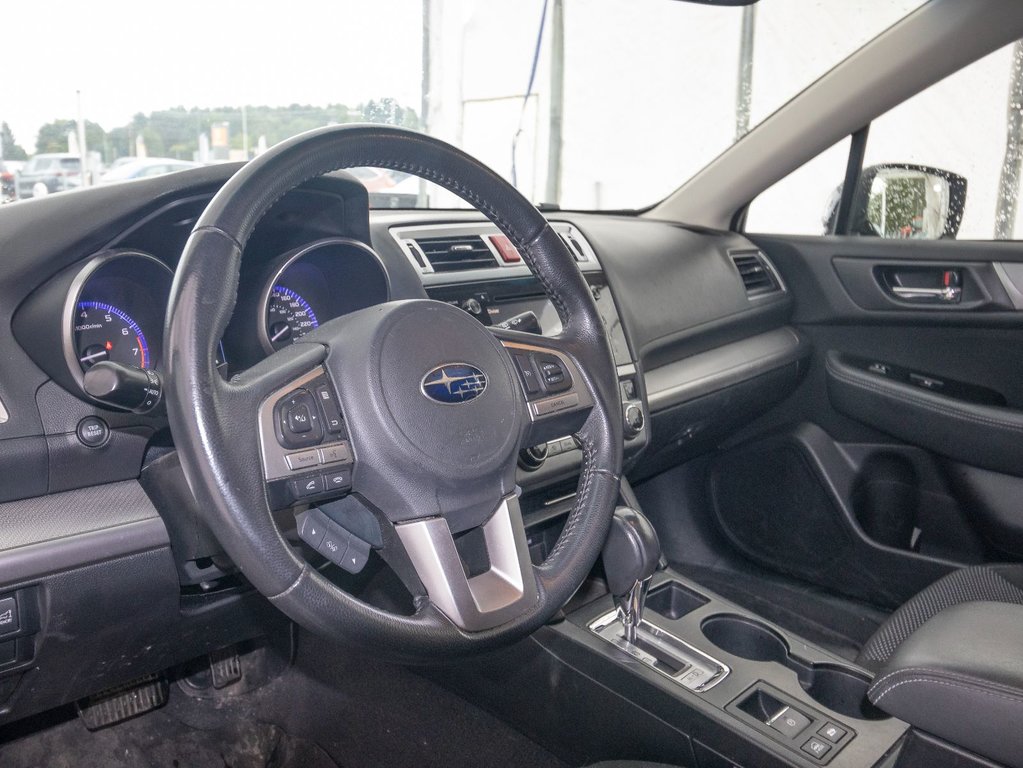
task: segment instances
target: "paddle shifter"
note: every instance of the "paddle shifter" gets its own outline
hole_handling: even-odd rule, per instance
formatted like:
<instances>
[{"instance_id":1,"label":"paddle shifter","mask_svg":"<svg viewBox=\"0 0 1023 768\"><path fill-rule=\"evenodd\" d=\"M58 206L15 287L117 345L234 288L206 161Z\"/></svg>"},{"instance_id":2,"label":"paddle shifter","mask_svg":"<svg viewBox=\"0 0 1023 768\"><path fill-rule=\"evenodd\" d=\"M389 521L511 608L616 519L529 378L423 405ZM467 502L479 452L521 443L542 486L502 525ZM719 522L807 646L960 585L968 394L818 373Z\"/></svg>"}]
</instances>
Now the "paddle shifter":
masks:
<instances>
[{"instance_id":1,"label":"paddle shifter","mask_svg":"<svg viewBox=\"0 0 1023 768\"><path fill-rule=\"evenodd\" d=\"M625 640L633 645L636 641L636 631L641 621L650 580L657 567L661 554L660 544L655 530L649 520L639 511L623 506L616 509L603 551L603 560L606 578L616 606L618 618L623 626Z\"/></svg>"}]
</instances>

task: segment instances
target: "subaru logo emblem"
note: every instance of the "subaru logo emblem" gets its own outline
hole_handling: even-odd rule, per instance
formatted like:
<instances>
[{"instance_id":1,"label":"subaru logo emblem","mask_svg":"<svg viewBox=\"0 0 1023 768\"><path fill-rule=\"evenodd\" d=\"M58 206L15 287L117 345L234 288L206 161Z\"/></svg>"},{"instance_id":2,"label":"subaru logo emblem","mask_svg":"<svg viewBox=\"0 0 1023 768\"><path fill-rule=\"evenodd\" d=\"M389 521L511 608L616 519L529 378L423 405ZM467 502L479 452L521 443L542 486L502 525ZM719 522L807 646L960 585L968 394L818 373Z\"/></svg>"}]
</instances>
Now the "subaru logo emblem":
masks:
<instances>
[{"instance_id":1,"label":"subaru logo emblem","mask_svg":"<svg viewBox=\"0 0 1023 768\"><path fill-rule=\"evenodd\" d=\"M487 386L487 375L480 369L465 363L449 363L432 369L424 376L421 386L422 392L432 400L445 404L457 404L470 401L482 395Z\"/></svg>"}]
</instances>

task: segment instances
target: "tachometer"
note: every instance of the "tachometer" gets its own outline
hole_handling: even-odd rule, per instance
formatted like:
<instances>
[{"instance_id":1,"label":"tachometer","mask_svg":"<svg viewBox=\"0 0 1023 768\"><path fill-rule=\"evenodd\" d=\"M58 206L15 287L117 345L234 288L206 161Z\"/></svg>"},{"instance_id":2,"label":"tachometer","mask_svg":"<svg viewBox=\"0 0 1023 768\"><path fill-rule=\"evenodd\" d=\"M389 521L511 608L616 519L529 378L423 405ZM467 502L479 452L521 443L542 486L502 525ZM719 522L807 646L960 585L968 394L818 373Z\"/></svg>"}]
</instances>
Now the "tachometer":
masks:
<instances>
[{"instance_id":1,"label":"tachometer","mask_svg":"<svg viewBox=\"0 0 1023 768\"><path fill-rule=\"evenodd\" d=\"M266 326L267 336L272 347L276 350L281 349L319 326L315 312L307 301L295 291L282 285L275 285L272 289L267 307Z\"/></svg>"},{"instance_id":2,"label":"tachometer","mask_svg":"<svg viewBox=\"0 0 1023 768\"><path fill-rule=\"evenodd\" d=\"M74 327L75 347L82 369L87 370L97 363L107 360L144 369L152 368L154 362L150 353L148 344L142 329L126 312L109 303L94 301L83 301L78 303Z\"/></svg>"}]
</instances>

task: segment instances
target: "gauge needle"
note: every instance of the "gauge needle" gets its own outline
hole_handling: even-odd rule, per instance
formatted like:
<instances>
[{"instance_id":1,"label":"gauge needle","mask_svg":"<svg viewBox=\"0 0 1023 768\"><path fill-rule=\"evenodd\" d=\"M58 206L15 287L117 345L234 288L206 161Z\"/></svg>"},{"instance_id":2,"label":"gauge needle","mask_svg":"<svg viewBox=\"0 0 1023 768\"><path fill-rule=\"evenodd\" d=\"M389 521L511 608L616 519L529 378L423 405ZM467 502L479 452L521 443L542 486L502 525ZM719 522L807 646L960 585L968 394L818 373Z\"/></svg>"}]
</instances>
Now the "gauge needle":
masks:
<instances>
[{"instance_id":1,"label":"gauge needle","mask_svg":"<svg viewBox=\"0 0 1023 768\"><path fill-rule=\"evenodd\" d=\"M109 353L105 350L101 350L94 353L80 358L80 362L86 363L99 358L105 358Z\"/></svg>"},{"instance_id":2,"label":"gauge needle","mask_svg":"<svg viewBox=\"0 0 1023 768\"><path fill-rule=\"evenodd\" d=\"M281 338L290 331L290 325L285 324L278 332L271 337L271 342L275 342Z\"/></svg>"}]
</instances>

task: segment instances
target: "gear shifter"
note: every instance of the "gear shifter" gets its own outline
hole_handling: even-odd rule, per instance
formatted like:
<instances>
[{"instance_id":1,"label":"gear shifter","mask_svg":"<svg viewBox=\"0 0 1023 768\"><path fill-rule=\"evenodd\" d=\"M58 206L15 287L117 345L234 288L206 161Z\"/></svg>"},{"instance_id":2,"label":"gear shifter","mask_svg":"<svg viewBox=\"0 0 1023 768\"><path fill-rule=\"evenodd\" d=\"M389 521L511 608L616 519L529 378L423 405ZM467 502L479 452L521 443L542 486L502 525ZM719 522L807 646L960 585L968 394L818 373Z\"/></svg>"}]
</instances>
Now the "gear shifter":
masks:
<instances>
[{"instance_id":1,"label":"gear shifter","mask_svg":"<svg viewBox=\"0 0 1023 768\"><path fill-rule=\"evenodd\" d=\"M636 642L636 629L640 624L650 580L658 565L661 554L660 544L655 530L649 520L639 511L625 506L616 508L603 552L603 559L606 578L616 606L618 617L623 626L625 640L632 645Z\"/></svg>"}]
</instances>

